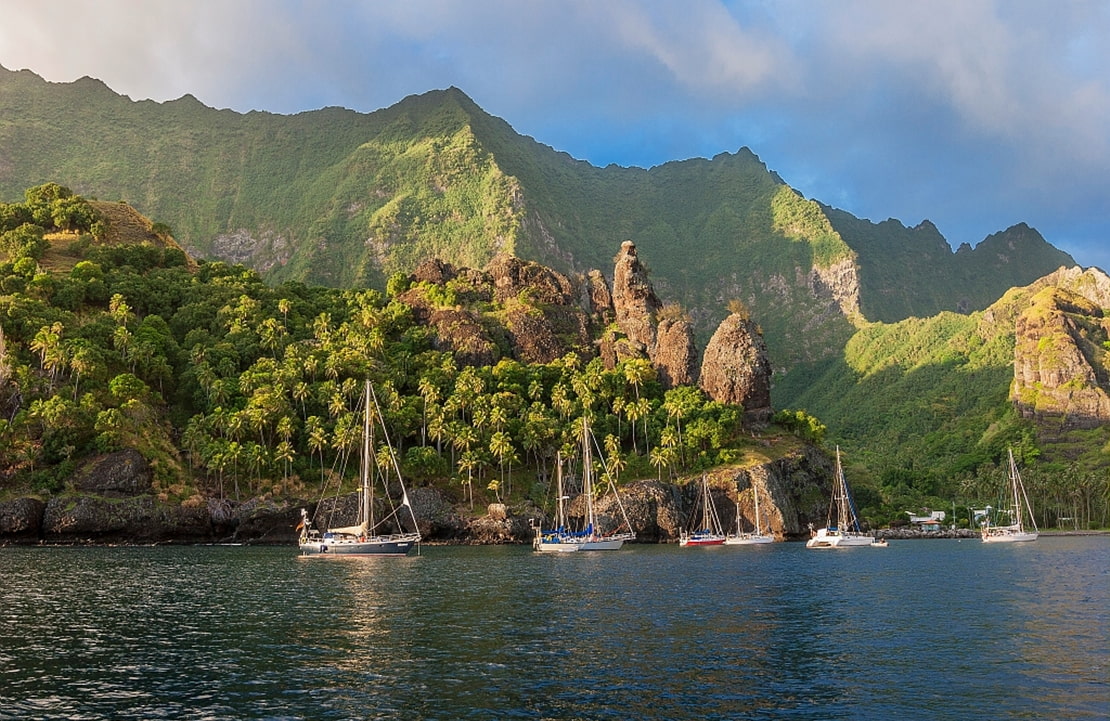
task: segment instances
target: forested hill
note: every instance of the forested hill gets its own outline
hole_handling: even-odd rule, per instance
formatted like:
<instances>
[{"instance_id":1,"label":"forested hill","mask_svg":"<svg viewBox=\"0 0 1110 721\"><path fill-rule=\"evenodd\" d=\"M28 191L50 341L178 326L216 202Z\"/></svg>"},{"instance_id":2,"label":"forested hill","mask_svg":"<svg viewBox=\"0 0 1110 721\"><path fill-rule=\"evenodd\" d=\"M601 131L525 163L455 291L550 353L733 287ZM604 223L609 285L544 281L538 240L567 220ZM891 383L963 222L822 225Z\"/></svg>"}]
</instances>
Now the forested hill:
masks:
<instances>
[{"instance_id":1,"label":"forested hill","mask_svg":"<svg viewBox=\"0 0 1110 721\"><path fill-rule=\"evenodd\" d=\"M659 303L631 242L621 245L611 286L591 275L587 313L570 278L506 255L479 271L428 260L413 274L391 276L387 291L330 289L292 281L268 286L253 271L219 262L193 263L166 231L125 204L87 200L54 183L27 189L22 203L0 204L0 505L8 493L54 494L69 487L80 464L98 453L133 450L151 462L155 490L164 498L195 509L210 495L300 495L348 451L359 382L369 374L380 387L408 476L445 487L485 476L492 499L509 490L512 475L527 479L548 465L581 414L596 411L595 430L612 436L605 449L632 479L778 461L798 444L791 433L819 443L826 433L847 452L857 501L874 522L899 520L906 508L989 501L1001 458L1013 447L1044 521L1065 517L1106 526L1106 448L1110 438L1110 277L1099 270L1064 269L1010 292L984 311L861 324L836 359L807 364L779 379L780 394L793 400L769 407L769 369L754 319L737 303L696 368L683 315ZM746 378L749 391L733 400L711 395ZM530 482L514 491L517 501L534 490ZM762 427L767 410L777 427Z\"/></svg>"},{"instance_id":2,"label":"forested hill","mask_svg":"<svg viewBox=\"0 0 1110 721\"><path fill-rule=\"evenodd\" d=\"M91 78L60 84L46 82L30 71L0 71L0 200L17 201L26 187L49 181L61 182L84 196L126 201L169 228L194 255L246 263L274 282L292 279L335 287L384 287L387 278L433 255L462 266L481 267L500 251L565 271L611 268L612 249L631 238L651 262L652 277L662 299L687 308L703 341L725 314L728 301L740 298L760 321L777 371L836 356L861 322L983 309L1008 290L1074 261L1025 226L1016 226L975 247L953 251L930 223L908 228L895 220L874 224L803 198L747 149L703 159L679 160L649 169L592 166L515 132L509 124L484 112L458 89L431 91L368 115L333 107L289 116L211 109L189 95L171 102L132 101Z\"/></svg>"}]
</instances>

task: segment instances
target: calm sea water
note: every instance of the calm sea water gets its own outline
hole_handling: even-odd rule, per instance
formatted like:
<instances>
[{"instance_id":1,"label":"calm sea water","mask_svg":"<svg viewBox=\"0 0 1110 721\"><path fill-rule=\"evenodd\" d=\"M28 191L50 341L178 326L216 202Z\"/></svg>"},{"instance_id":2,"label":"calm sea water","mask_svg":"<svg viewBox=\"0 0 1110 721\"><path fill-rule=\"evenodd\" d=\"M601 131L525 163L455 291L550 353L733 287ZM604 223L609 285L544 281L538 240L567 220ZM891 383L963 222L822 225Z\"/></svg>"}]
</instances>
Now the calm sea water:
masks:
<instances>
[{"instance_id":1,"label":"calm sea water","mask_svg":"<svg viewBox=\"0 0 1110 721\"><path fill-rule=\"evenodd\" d=\"M236 547L91 548L0 548L0 719L887 719L896 718L1089 719L1110 717L1110 537L1042 537L1037 543L1008 546L949 540L892 542L888 549L807 550L801 545L684 549L673 546L630 546L620 552L540 555L521 547L425 547L419 556L373 559L301 558L294 549Z\"/></svg>"}]
</instances>

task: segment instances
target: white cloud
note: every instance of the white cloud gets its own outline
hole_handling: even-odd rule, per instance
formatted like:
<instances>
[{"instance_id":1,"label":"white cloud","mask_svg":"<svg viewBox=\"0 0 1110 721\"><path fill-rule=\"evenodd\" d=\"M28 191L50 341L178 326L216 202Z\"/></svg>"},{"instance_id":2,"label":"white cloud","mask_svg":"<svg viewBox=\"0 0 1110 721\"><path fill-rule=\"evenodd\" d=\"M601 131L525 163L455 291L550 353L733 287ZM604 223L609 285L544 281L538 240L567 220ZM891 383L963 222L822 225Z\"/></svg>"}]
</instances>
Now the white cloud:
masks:
<instances>
[{"instance_id":1,"label":"white cloud","mask_svg":"<svg viewBox=\"0 0 1110 721\"><path fill-rule=\"evenodd\" d=\"M599 164L618 162L645 165L750 146L789 181L821 199L844 199L848 210L872 217L930 218L958 241L971 240L1020 220L1086 237L1108 226L1105 169L1110 163L1110 4L1099 0L690 0L411 0L405 1L313 0L6 0L0 34L0 65L29 68L52 81L69 81L87 74L136 99L168 100L189 92L212 106L294 112L334 104L369 112L416 93L455 84L525 134ZM1100 220L1069 221L1071 214Z\"/></svg>"}]
</instances>

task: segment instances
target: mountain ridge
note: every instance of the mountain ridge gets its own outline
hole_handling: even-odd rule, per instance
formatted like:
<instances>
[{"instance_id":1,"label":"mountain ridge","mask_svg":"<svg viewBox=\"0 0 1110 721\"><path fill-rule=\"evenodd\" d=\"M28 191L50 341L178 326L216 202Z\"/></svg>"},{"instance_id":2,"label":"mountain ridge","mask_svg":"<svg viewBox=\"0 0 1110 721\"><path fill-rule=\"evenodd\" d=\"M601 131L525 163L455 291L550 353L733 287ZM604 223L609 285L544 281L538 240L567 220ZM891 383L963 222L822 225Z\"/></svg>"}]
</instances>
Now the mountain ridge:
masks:
<instances>
[{"instance_id":1,"label":"mountain ridge","mask_svg":"<svg viewBox=\"0 0 1110 721\"><path fill-rule=\"evenodd\" d=\"M702 342L725 316L728 302L741 299L761 322L778 373L835 354L863 320L891 321L949 310L966 313L986 307L1008 289L1075 261L1035 233L1008 229L956 253L928 220L908 229L897 220L874 224L802 196L747 148L713 157L675 160L648 169L610 165L601 169L515 131L507 121L488 114L456 86L414 95L369 114L331 107L289 115L212 109L189 96L166 102L132 101L95 80L50 84L29 71L0 71L0 100L9 111L0 123L0 192L10 197L32 183L58 179L86 197L123 197L149 216L169 224L184 247L197 256L240 262L263 271L272 282L295 280L337 287L382 287L393 272L409 272L432 255L462 266L481 267L505 251L567 273L610 267L611 249L631 239L651 261L652 278L661 297L686 309ZM993 250L1006 244L1021 263Z\"/></svg>"}]
</instances>

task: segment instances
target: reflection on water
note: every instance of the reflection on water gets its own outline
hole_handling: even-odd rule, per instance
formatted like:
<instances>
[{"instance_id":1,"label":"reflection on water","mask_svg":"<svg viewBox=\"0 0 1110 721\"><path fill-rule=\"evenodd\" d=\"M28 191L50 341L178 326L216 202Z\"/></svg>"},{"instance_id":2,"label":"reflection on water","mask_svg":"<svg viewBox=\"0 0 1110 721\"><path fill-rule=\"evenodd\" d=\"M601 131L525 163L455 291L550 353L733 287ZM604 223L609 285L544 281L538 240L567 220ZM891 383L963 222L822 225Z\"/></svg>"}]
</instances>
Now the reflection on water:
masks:
<instances>
[{"instance_id":1,"label":"reflection on water","mask_svg":"<svg viewBox=\"0 0 1110 721\"><path fill-rule=\"evenodd\" d=\"M534 554L527 548L423 548L423 555L400 558L299 558L293 548L0 548L0 680L0 719L487 719L882 718L926 714L947 718L988 713L995 718L1103 718L1110 707L1110 538L1043 538L1034 544L988 545L967 541L906 541L880 551L867 548L815 553L797 544L696 549L635 545L614 553Z\"/></svg>"}]
</instances>

